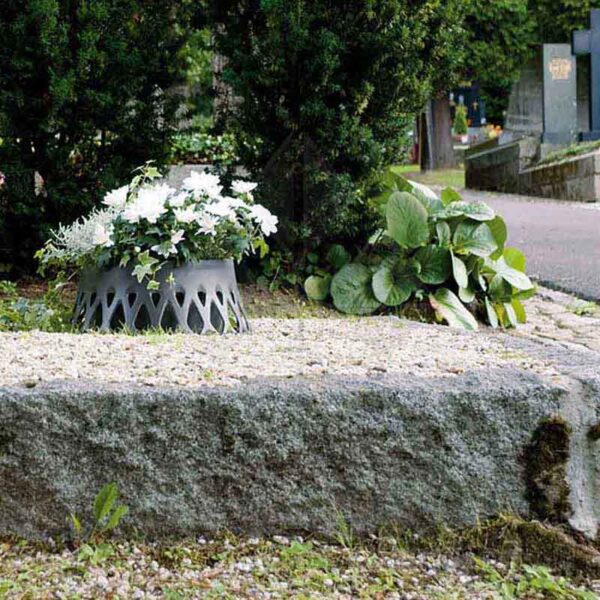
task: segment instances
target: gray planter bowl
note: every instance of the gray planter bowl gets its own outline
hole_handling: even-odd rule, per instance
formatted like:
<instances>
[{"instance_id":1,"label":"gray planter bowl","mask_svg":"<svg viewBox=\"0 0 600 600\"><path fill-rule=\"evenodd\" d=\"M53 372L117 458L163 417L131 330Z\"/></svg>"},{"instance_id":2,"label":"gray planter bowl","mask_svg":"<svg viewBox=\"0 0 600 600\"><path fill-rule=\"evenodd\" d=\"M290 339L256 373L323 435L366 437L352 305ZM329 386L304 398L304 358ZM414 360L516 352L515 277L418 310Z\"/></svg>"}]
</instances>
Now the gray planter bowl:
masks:
<instances>
[{"instance_id":1,"label":"gray planter bowl","mask_svg":"<svg viewBox=\"0 0 600 600\"><path fill-rule=\"evenodd\" d=\"M241 333L249 330L247 318L242 305L232 260L205 260L178 267L164 266L157 276L160 286L159 290L149 292L144 281L140 285L130 269L117 267L107 270L88 270L81 273L75 309L74 323L84 330L112 331L126 328L134 332L155 328L170 331L177 330L189 333L205 334L210 333ZM166 283L171 273L175 279L175 284Z\"/></svg>"}]
</instances>

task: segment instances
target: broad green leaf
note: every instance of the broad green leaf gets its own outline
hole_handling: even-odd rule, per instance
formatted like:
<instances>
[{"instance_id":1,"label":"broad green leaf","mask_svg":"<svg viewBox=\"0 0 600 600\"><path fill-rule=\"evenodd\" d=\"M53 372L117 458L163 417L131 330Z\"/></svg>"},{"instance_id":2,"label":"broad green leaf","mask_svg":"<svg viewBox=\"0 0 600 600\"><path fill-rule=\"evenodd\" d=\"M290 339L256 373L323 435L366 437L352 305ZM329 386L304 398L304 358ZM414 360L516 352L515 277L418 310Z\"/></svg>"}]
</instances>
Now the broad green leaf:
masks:
<instances>
[{"instance_id":1,"label":"broad green leaf","mask_svg":"<svg viewBox=\"0 0 600 600\"><path fill-rule=\"evenodd\" d=\"M127 506L123 505L118 505L112 513L106 524L102 529L102 530L106 532L114 530L120 523L124 516L128 514L129 510Z\"/></svg>"},{"instance_id":2,"label":"broad green leaf","mask_svg":"<svg viewBox=\"0 0 600 600\"><path fill-rule=\"evenodd\" d=\"M387 231L400 247L409 249L416 248L426 243L429 238L428 216L426 210L420 202L411 194L404 192L395 192L389 199L386 212L387 220Z\"/></svg>"},{"instance_id":3,"label":"broad green leaf","mask_svg":"<svg viewBox=\"0 0 600 600\"><path fill-rule=\"evenodd\" d=\"M335 307L342 312L349 314L363 315L370 314L379 308L380 304L374 296L372 289L372 271L364 265L356 263L352 263L344 266L334 277L331 284L331 292Z\"/></svg>"},{"instance_id":4,"label":"broad green leaf","mask_svg":"<svg viewBox=\"0 0 600 600\"><path fill-rule=\"evenodd\" d=\"M489 324L495 329L499 326L498 316L491 302L488 297L485 297L485 304L486 312Z\"/></svg>"},{"instance_id":5,"label":"broad green leaf","mask_svg":"<svg viewBox=\"0 0 600 600\"><path fill-rule=\"evenodd\" d=\"M330 293L332 277L328 274L324 276L314 275L307 278L304 284L304 288L307 296L310 300L317 301L322 301L326 300Z\"/></svg>"},{"instance_id":6,"label":"broad green leaf","mask_svg":"<svg viewBox=\"0 0 600 600\"><path fill-rule=\"evenodd\" d=\"M505 248L503 252L503 256L505 261L507 265L525 274L526 270L526 259L523 253L519 250L515 248Z\"/></svg>"},{"instance_id":7,"label":"broad green leaf","mask_svg":"<svg viewBox=\"0 0 600 600\"><path fill-rule=\"evenodd\" d=\"M448 247L450 244L452 235L450 225L444 221L439 221L441 222L436 223L436 233L438 240L438 244L441 246Z\"/></svg>"},{"instance_id":8,"label":"broad green leaf","mask_svg":"<svg viewBox=\"0 0 600 600\"><path fill-rule=\"evenodd\" d=\"M343 246L339 244L331 246L328 252L326 258L328 262L334 269L338 270L350 262L350 256Z\"/></svg>"},{"instance_id":9,"label":"broad green leaf","mask_svg":"<svg viewBox=\"0 0 600 600\"><path fill-rule=\"evenodd\" d=\"M311 252L306 255L307 260L310 264L315 265L319 262L319 257L317 253Z\"/></svg>"},{"instance_id":10,"label":"broad green leaf","mask_svg":"<svg viewBox=\"0 0 600 600\"><path fill-rule=\"evenodd\" d=\"M475 298L475 294L473 290L469 287L465 288L460 287L459 290L459 296L460 300L466 304L473 302Z\"/></svg>"},{"instance_id":11,"label":"broad green leaf","mask_svg":"<svg viewBox=\"0 0 600 600\"><path fill-rule=\"evenodd\" d=\"M518 323L523 324L527 322L527 318L525 309L522 303L516 299L511 300L511 304L516 316Z\"/></svg>"},{"instance_id":12,"label":"broad green leaf","mask_svg":"<svg viewBox=\"0 0 600 600\"><path fill-rule=\"evenodd\" d=\"M118 497L118 489L115 483L111 483L103 486L99 493L97 495L94 502L94 518L97 524L98 523L104 520L111 511Z\"/></svg>"},{"instance_id":13,"label":"broad green leaf","mask_svg":"<svg viewBox=\"0 0 600 600\"><path fill-rule=\"evenodd\" d=\"M456 252L470 253L482 257L490 256L498 247L497 243L489 226L485 223L481 223L470 221L464 221L458 224L453 237L453 246Z\"/></svg>"},{"instance_id":14,"label":"broad green leaf","mask_svg":"<svg viewBox=\"0 0 600 600\"><path fill-rule=\"evenodd\" d=\"M452 258L449 250L435 245L430 245L419 249L414 256L421 266L420 272L418 275L419 279L424 283L432 285L438 285L445 282L452 275Z\"/></svg>"},{"instance_id":15,"label":"broad green leaf","mask_svg":"<svg viewBox=\"0 0 600 600\"><path fill-rule=\"evenodd\" d=\"M433 191L427 187L416 182L410 181L409 182L413 188L409 192L416 197L420 201L427 211L429 215L433 216L443 211L444 207L441 201Z\"/></svg>"},{"instance_id":16,"label":"broad green leaf","mask_svg":"<svg viewBox=\"0 0 600 600\"><path fill-rule=\"evenodd\" d=\"M492 299L496 302L504 302L509 300L512 296L513 291L511 285L507 282L499 275L495 275L491 280L489 286L489 294Z\"/></svg>"},{"instance_id":17,"label":"broad green leaf","mask_svg":"<svg viewBox=\"0 0 600 600\"><path fill-rule=\"evenodd\" d=\"M418 286L418 282L416 278L416 273L418 269L412 262L401 259L391 264L386 260L373 277L372 285L375 298L379 301L388 306L397 306L407 301Z\"/></svg>"},{"instance_id":18,"label":"broad green leaf","mask_svg":"<svg viewBox=\"0 0 600 600\"><path fill-rule=\"evenodd\" d=\"M495 252L499 253L499 255L493 257L498 259L504 249L505 244L507 240L508 233L506 224L502 217L496 216L495 218L487 222L487 224L490 229L495 240L497 245L497 249Z\"/></svg>"},{"instance_id":19,"label":"broad green leaf","mask_svg":"<svg viewBox=\"0 0 600 600\"><path fill-rule=\"evenodd\" d=\"M529 290L534 287L530 279L522 272L508 265L503 257L502 257L496 261L491 261L491 268L500 276L511 285L519 290Z\"/></svg>"},{"instance_id":20,"label":"broad green leaf","mask_svg":"<svg viewBox=\"0 0 600 600\"><path fill-rule=\"evenodd\" d=\"M478 329L478 324L474 317L466 308L455 294L446 288L441 288L429 296L430 302L437 314L451 326L473 331Z\"/></svg>"},{"instance_id":21,"label":"broad green leaf","mask_svg":"<svg viewBox=\"0 0 600 600\"><path fill-rule=\"evenodd\" d=\"M474 202L467 202L460 200L462 201L456 201L445 207L444 213L440 213L439 218L445 218L466 217L478 221L490 221L494 219L496 215L492 208L485 203L480 201Z\"/></svg>"},{"instance_id":22,"label":"broad green leaf","mask_svg":"<svg viewBox=\"0 0 600 600\"><path fill-rule=\"evenodd\" d=\"M446 207L450 205L451 203L456 202L462 201L462 197L457 191L452 188L447 188L443 189L440 196L442 204Z\"/></svg>"},{"instance_id":23,"label":"broad green leaf","mask_svg":"<svg viewBox=\"0 0 600 600\"><path fill-rule=\"evenodd\" d=\"M518 324L518 321L516 313L511 303L505 303L504 308L506 316L511 327L516 328Z\"/></svg>"},{"instance_id":24,"label":"broad green leaf","mask_svg":"<svg viewBox=\"0 0 600 600\"><path fill-rule=\"evenodd\" d=\"M413 187L409 181L409 180L395 172L394 172L392 168L388 168L381 181L383 187L391 193L399 191L402 192L408 192L412 191Z\"/></svg>"},{"instance_id":25,"label":"broad green leaf","mask_svg":"<svg viewBox=\"0 0 600 600\"><path fill-rule=\"evenodd\" d=\"M468 275L466 267L463 261L452 253L451 254L452 270L454 278L459 287L463 287L464 288L468 287Z\"/></svg>"}]
</instances>

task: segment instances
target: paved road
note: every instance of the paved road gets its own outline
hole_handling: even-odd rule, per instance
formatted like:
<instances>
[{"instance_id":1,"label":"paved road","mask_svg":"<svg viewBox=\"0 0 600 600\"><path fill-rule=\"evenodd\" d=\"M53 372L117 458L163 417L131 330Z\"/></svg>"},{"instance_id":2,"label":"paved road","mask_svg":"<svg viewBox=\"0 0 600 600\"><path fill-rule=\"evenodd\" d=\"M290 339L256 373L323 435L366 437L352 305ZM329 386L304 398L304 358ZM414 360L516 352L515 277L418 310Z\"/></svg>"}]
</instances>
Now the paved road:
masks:
<instances>
[{"instance_id":1,"label":"paved road","mask_svg":"<svg viewBox=\"0 0 600 600\"><path fill-rule=\"evenodd\" d=\"M465 199L481 199L493 206L506 220L509 230L509 245L518 247L524 251L528 260L528 273L544 285L575 293L583 298L600 301L600 203L587 204L547 200L513 195L497 194L467 190L464 194Z\"/></svg>"}]
</instances>

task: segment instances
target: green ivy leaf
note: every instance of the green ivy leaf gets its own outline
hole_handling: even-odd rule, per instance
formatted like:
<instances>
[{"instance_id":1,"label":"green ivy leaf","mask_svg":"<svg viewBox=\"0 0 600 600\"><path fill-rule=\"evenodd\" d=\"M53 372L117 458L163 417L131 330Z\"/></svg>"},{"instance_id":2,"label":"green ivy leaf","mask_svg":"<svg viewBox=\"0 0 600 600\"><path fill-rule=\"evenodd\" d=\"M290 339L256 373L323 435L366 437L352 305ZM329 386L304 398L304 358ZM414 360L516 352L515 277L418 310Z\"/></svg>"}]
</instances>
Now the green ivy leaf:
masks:
<instances>
[{"instance_id":1,"label":"green ivy leaf","mask_svg":"<svg viewBox=\"0 0 600 600\"><path fill-rule=\"evenodd\" d=\"M426 243L429 238L428 216L426 210L420 202L411 194L404 192L395 192L390 198L388 202L386 211L387 221L387 230L390 236L397 242L400 247L409 249L416 248Z\"/></svg>"},{"instance_id":2,"label":"green ivy leaf","mask_svg":"<svg viewBox=\"0 0 600 600\"><path fill-rule=\"evenodd\" d=\"M331 283L332 279L331 275L328 274L324 276L313 275L313 276L307 278L304 284L304 288L307 296L310 300L317 301L322 301L326 300L330 293Z\"/></svg>"},{"instance_id":3,"label":"green ivy leaf","mask_svg":"<svg viewBox=\"0 0 600 600\"><path fill-rule=\"evenodd\" d=\"M373 272L363 264L353 263L344 266L334 277L331 284L331 292L335 307L342 312L349 314L364 315L373 313L381 305L373 295L372 284Z\"/></svg>"},{"instance_id":4,"label":"green ivy leaf","mask_svg":"<svg viewBox=\"0 0 600 600\"><path fill-rule=\"evenodd\" d=\"M420 249L415 253L415 258L422 267L418 276L422 282L431 285L438 285L443 283L452 275L452 258L449 249L434 245L429 245Z\"/></svg>"},{"instance_id":5,"label":"green ivy leaf","mask_svg":"<svg viewBox=\"0 0 600 600\"><path fill-rule=\"evenodd\" d=\"M441 288L429 296L430 302L436 313L452 327L456 327L467 330L474 331L478 329L478 325L473 315L467 309L456 295L446 288Z\"/></svg>"},{"instance_id":6,"label":"green ivy leaf","mask_svg":"<svg viewBox=\"0 0 600 600\"><path fill-rule=\"evenodd\" d=\"M455 251L465 253L470 253L482 257L490 256L498 247L497 243L491 230L487 223L481 223L470 221L464 221L458 224L453 237L453 246Z\"/></svg>"}]
</instances>

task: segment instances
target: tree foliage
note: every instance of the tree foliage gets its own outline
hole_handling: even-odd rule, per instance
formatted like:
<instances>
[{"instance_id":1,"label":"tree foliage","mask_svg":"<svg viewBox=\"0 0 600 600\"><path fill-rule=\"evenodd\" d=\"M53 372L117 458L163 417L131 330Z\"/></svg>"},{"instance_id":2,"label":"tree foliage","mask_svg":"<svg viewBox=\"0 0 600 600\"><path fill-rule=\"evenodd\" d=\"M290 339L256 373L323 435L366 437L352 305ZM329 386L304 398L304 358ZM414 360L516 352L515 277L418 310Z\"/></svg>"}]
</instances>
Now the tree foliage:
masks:
<instances>
[{"instance_id":1,"label":"tree foliage","mask_svg":"<svg viewBox=\"0 0 600 600\"><path fill-rule=\"evenodd\" d=\"M229 125L241 135L247 135L258 142L247 146L243 154L244 163L256 176L281 153L293 156L286 172L300 171L292 193L285 194L290 221L305 224L304 234L325 237L354 236L364 220L364 210L357 209L362 201L354 189L385 163L394 161L402 137L410 123L410 114L420 110L429 94L440 88L441 79L449 84L460 53L460 18L457 0L345 0L339 3L328 0L214 0L209 7L209 17L215 32L216 49L227 61L224 78L240 100L230 116ZM307 151L315 158L310 169L305 160ZM318 202L307 201L307 189Z\"/></svg>"},{"instance_id":2,"label":"tree foliage","mask_svg":"<svg viewBox=\"0 0 600 600\"><path fill-rule=\"evenodd\" d=\"M591 8L600 8L600 0L529 0L529 10L536 22L536 38L539 43L570 43L572 32L577 29L587 29L589 25L589 17Z\"/></svg>"},{"instance_id":3,"label":"tree foliage","mask_svg":"<svg viewBox=\"0 0 600 600\"><path fill-rule=\"evenodd\" d=\"M168 139L179 103L169 90L181 75L180 50L185 37L188 8L187 0L172 8L158 0L4 0L0 16L0 135L4 140L0 161L7 176L6 186L0 196L0 235L5 256L14 260L17 248L23 257L31 257L31 248L39 245L47 227L79 216L95 202L102 190L127 177L131 168L151 158L160 160L166 155Z\"/></svg>"},{"instance_id":4,"label":"tree foliage","mask_svg":"<svg viewBox=\"0 0 600 600\"><path fill-rule=\"evenodd\" d=\"M534 22L531 15L528 11L527 0L470 0L466 5L465 28L467 33L464 72L465 78L479 83L486 106L487 118L493 122L502 122L502 114L506 107L511 87L518 77L520 69L528 57L534 38Z\"/></svg>"}]
</instances>

